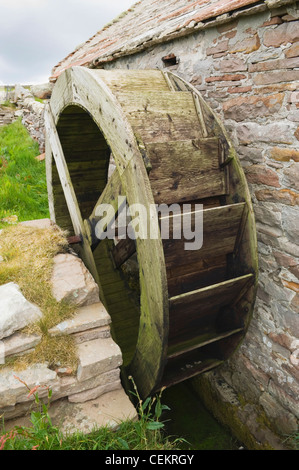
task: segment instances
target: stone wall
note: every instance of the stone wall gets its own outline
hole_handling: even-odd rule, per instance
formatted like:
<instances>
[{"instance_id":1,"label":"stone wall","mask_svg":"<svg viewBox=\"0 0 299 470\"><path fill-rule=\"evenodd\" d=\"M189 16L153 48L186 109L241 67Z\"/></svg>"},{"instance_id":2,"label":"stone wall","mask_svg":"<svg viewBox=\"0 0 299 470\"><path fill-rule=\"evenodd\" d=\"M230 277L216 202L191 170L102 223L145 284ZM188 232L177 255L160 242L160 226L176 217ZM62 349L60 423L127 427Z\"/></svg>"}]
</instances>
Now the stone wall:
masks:
<instances>
[{"instance_id":1,"label":"stone wall","mask_svg":"<svg viewBox=\"0 0 299 470\"><path fill-rule=\"evenodd\" d=\"M45 141L44 118L44 113L45 103L51 96L52 85L48 84L43 84L30 87L31 88L25 88L20 85L16 85L13 93L11 93L11 101L16 104L18 108L14 115L17 117L22 117L22 123L26 128L33 139L39 143L39 150L42 155L45 151ZM43 101L38 101L36 98Z\"/></svg>"},{"instance_id":2,"label":"stone wall","mask_svg":"<svg viewBox=\"0 0 299 470\"><path fill-rule=\"evenodd\" d=\"M258 295L253 319L245 341L229 363L214 373L204 376L211 383L221 383L225 389L231 389L234 396L243 395L238 406L247 406L246 411L239 416L240 421L247 424L256 440L261 440L260 430L265 427L281 435L288 435L298 430L299 364L299 324L298 320L299 290L298 246L299 160L299 13L298 1L291 6L239 18L231 22L222 23L176 40L155 46L148 50L114 60L103 66L107 69L116 68L159 68L173 71L196 86L211 107L220 115L236 148L247 177L253 201L257 225L260 269ZM177 58L178 64L165 68L162 58L173 53ZM255 416L254 424L250 423L248 416Z\"/></svg>"},{"instance_id":3,"label":"stone wall","mask_svg":"<svg viewBox=\"0 0 299 470\"><path fill-rule=\"evenodd\" d=\"M8 124L12 123L15 119L15 114L13 110L10 109L12 108L1 107L1 104L0 106L0 126L8 125Z\"/></svg>"},{"instance_id":4,"label":"stone wall","mask_svg":"<svg viewBox=\"0 0 299 470\"><path fill-rule=\"evenodd\" d=\"M111 318L99 298L99 288L80 258L72 252L57 254L53 260L52 276L50 284L53 296L57 301L72 303L75 307L75 313L70 317L46 331L49 338L59 338L65 336L71 339L76 351L77 365L72 365L59 359L56 363L43 362L37 363L28 361L27 366L15 367L14 360L29 354L43 341L42 330L32 334L23 329L31 324L41 321L43 313L38 306L28 301L17 284L10 282L0 286L1 310L0 325L0 415L6 426L20 425L20 420L29 415L34 405L34 393L28 393L28 389L38 390L39 399L47 399L49 387L52 393L50 413L57 411L57 424L63 432L71 432L75 430L89 433L97 426L116 427L122 419L136 419L137 415L136 411L122 387L120 377L120 367L122 363L122 355L119 346L113 341L110 330ZM30 227L34 230L55 230L49 219L23 222L19 225ZM0 264L6 261L0 255Z\"/></svg>"}]
</instances>

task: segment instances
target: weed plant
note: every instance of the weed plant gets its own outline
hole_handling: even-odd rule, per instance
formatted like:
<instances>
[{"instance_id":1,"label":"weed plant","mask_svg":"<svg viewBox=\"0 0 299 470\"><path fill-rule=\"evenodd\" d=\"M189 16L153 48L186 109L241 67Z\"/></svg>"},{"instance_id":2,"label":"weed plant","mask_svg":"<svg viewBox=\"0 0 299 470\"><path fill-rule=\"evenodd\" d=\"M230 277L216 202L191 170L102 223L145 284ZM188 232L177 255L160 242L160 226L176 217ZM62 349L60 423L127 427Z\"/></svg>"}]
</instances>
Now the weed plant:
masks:
<instances>
[{"instance_id":1,"label":"weed plant","mask_svg":"<svg viewBox=\"0 0 299 470\"><path fill-rule=\"evenodd\" d=\"M34 394L35 402L35 410L31 412L31 425L27 427L16 427L7 432L3 431L2 436L0 434L0 450L178 450L181 439L172 440L163 433L164 424L161 420L162 412L170 408L161 403L161 393L153 398L149 397L143 402L140 398L135 385L135 396L138 402L138 420L122 421L116 430L106 427L99 428L87 435L77 432L67 435L63 435L57 426L53 425L50 415L49 409L52 392L48 389L48 402L43 404L38 395L39 385L31 390L23 381L29 392L28 397Z\"/></svg>"}]
</instances>

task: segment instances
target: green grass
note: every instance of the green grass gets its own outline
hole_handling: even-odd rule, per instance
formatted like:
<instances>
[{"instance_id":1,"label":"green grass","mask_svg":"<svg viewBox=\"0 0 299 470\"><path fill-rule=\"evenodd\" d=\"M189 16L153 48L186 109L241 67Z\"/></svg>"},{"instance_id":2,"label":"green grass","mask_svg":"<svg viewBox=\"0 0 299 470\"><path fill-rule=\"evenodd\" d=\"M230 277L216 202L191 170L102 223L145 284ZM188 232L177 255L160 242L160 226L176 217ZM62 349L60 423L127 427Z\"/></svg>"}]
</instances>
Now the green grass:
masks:
<instances>
[{"instance_id":1,"label":"green grass","mask_svg":"<svg viewBox=\"0 0 299 470\"><path fill-rule=\"evenodd\" d=\"M40 162L34 158L40 154L38 143L32 139L19 119L11 124L0 128L0 229L9 224L5 221L21 221L39 219L49 217L46 183L45 161Z\"/></svg>"},{"instance_id":2,"label":"green grass","mask_svg":"<svg viewBox=\"0 0 299 470\"><path fill-rule=\"evenodd\" d=\"M0 430L0 450L154 450L174 450L179 449L179 443L183 440L171 440L164 432L164 424L160 419L163 412L169 408L160 402L161 395L147 399L143 404L135 387L139 417L138 421L126 421L121 423L116 431L106 428L97 429L88 436L78 432L70 436L63 436L59 429L53 425L49 413L49 403L42 403L35 392L35 408L31 415L31 427L18 427L8 432ZM48 203L46 185L45 162L39 162L34 158L40 153L37 142L33 141L19 119L18 120L11 124L0 128L0 218L12 222L30 220L48 217ZM0 249L4 259L0 273L0 283L16 280L21 284L21 279L17 276L21 272L25 273L24 286L35 287L40 284L33 277L28 281L29 277L39 270L41 264L37 251L33 257L26 240L30 238L32 247L40 246L42 252L46 251L39 240L33 240L34 234L29 228L7 227L11 223L0 221L0 228L8 228L2 232ZM38 299L45 297L47 279L43 279L41 290L43 294L26 291L28 298L38 303ZM28 258L35 260L30 269L24 262L24 246L28 252ZM17 253L21 245L23 259L22 270L17 262ZM55 314L53 304L50 299L44 309L48 306L52 321ZM43 235L46 241L46 248L50 245L46 238L46 231L40 231L38 236ZM46 277L47 270L43 264L42 271ZM39 351L39 360L44 355ZM49 402L51 397L51 391L49 391Z\"/></svg>"},{"instance_id":3,"label":"green grass","mask_svg":"<svg viewBox=\"0 0 299 470\"><path fill-rule=\"evenodd\" d=\"M0 450L122 450L179 450L180 439L175 440L168 437L163 432L164 424L161 420L162 413L169 408L161 403L161 393L142 402L134 385L136 392L134 394L137 401L138 420L123 421L116 430L106 427L99 428L87 435L79 432L66 436L62 435L58 427L53 425L49 412L49 405L52 393L48 389L48 403L42 403L38 396L37 387L31 391L27 386L29 393L34 395L36 410L31 412L31 427L16 427L9 431L0 434Z\"/></svg>"},{"instance_id":4,"label":"green grass","mask_svg":"<svg viewBox=\"0 0 299 470\"><path fill-rule=\"evenodd\" d=\"M0 285L12 282L18 284L25 298L39 307L43 313L42 318L35 324L26 327L26 333L37 333L43 338L33 351L25 355L21 355L14 359L13 366L15 370L25 368L30 364L41 362L46 362L54 368L59 363L76 371L77 365L77 355L75 345L69 336L64 335L56 338L49 336L49 329L73 315L76 309L75 305L64 301L58 302L52 294L51 283L51 277L53 269L53 259L57 254L66 252L68 245L64 232L54 226L46 229L37 229L16 224L3 229L0 234L0 256L2 260L0 264Z\"/></svg>"},{"instance_id":5,"label":"green grass","mask_svg":"<svg viewBox=\"0 0 299 470\"><path fill-rule=\"evenodd\" d=\"M15 110L16 109L16 105L12 103L8 100L4 101L1 105L2 107L9 108L12 110Z\"/></svg>"}]
</instances>

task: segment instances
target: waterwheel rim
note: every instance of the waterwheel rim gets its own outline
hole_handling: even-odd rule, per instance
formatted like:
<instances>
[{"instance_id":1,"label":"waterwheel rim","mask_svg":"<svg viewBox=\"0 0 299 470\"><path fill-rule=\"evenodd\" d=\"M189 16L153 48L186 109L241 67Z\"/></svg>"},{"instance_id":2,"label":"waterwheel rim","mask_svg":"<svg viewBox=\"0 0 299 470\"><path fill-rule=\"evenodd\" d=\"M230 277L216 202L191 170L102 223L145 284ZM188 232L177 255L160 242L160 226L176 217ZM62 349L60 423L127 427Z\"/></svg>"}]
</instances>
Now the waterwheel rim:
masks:
<instances>
[{"instance_id":1,"label":"waterwheel rim","mask_svg":"<svg viewBox=\"0 0 299 470\"><path fill-rule=\"evenodd\" d=\"M203 362L193 355L197 348L208 349L212 343L225 344L228 352L222 355L226 358L238 347L248 327L255 299L257 279L256 244L253 213L248 189L238 162L221 124L204 106L197 91L178 77L158 71L97 71L74 66L59 77L46 113L47 144L46 149L50 215L64 228L68 228L81 238L79 253L100 287L101 298L112 318L112 323L123 324L134 339L127 348L126 335L114 335L124 354L124 376L132 375L141 396L145 397L161 387L212 369L223 362L217 358ZM227 216L231 223L224 225L224 230L235 230L234 237L229 242L232 246L231 251L227 250L226 256L241 258L236 249L240 240L248 232L252 238L240 251L249 249L250 256L234 274L211 285L178 295L170 290L169 267L175 265L177 258L171 242L163 242L158 229L156 238L136 239L135 245L139 266L139 306L129 307L126 291L120 290L121 299L115 303L116 293L111 293L106 273L101 272L101 263L107 263L111 277L116 270L115 258L111 259L112 247L111 240L98 242L95 237L96 209L102 204L110 204L117 212L118 196L125 197L129 205L141 204L152 218L151 222L155 227L159 226L158 216L151 208L164 201L169 205L178 186L180 191L188 179L175 180L171 190L165 190L163 183L150 181L151 157L155 163L155 150L157 145L163 151L159 126L155 121L152 129L146 129L150 134L149 142L145 141L136 114L146 112L154 93L149 92L149 98L136 105L141 91L133 87L134 95L127 92L121 78L131 79L136 73L145 88L151 86L151 79L156 81L167 125L165 145L172 149L172 128L177 133L192 128L190 140L179 141L182 150L189 145L200 153L205 146L218 150L217 188L212 191L212 196L227 197L227 175L233 176L229 166L231 162L244 187L242 198L234 195L225 207L209 208L203 212L207 226L215 217L221 221ZM215 319L216 306L212 299L219 294L225 300L218 302L223 320L229 314L233 325L229 330L222 325L220 334L213 332L214 338L201 336L199 345L190 338L186 342L180 318L186 303L191 313L188 330L197 325L194 310L201 303L205 317L205 304L211 304ZM94 178L84 183L76 173L78 162L74 156L79 152L93 152L92 167L97 162L94 171L99 183L94 190ZM192 112L186 114L186 123L173 120L169 113L167 99L176 104L177 91L183 91L177 107L182 106L186 94L188 106L192 101ZM198 190L189 171L188 195L181 198L181 202L196 199ZM110 150L115 158L116 170L108 181L108 166ZM126 312L132 312L136 315L134 328L130 331L130 323L126 324ZM241 312L237 320L228 312L226 302ZM59 192L64 194L63 217L59 216ZM59 183L53 184L53 173L58 168ZM242 292L242 300L231 293L237 289ZM195 112L197 125L189 116ZM84 135L85 123L90 134ZM79 167L85 167L79 157ZM85 142L89 143L88 150L84 149ZM126 305L122 314L121 302ZM165 83L168 91L162 91ZM142 126L148 126L143 118ZM172 377L174 368L176 377ZM192 256L187 259L192 263Z\"/></svg>"},{"instance_id":2,"label":"waterwheel rim","mask_svg":"<svg viewBox=\"0 0 299 470\"><path fill-rule=\"evenodd\" d=\"M125 196L130 205L137 203L141 204L150 212L150 205L154 203L147 174L141 154L131 127L117 101L105 83L84 69L76 68L67 71L60 79L54 91L50 105L47 111L49 124L52 115L52 120L59 129L59 120L72 107L82 110L89 115L96 124L99 131L104 137L113 155L117 166L114 174L113 181L106 179L106 185L101 195L108 193L108 199L103 196L98 204L113 204L116 210L117 195ZM135 350L130 362L126 364L126 373L132 375L139 388L140 393L144 396L150 394L161 378L166 357L166 353L168 329L168 304L165 266L163 262L163 251L161 238L153 239L147 238L146 240L136 239L136 248L140 269L140 316L138 333ZM105 290L101 285L101 280L98 275L94 261L86 223L89 219L82 216L74 189L68 207L75 234L82 236L82 248L81 255L85 263L100 286L102 299L105 304ZM61 145L60 153L55 155L55 143L50 141L54 131L48 128L47 151L47 159L50 160L53 153L56 164L63 159L63 149ZM102 94L96 93L91 98L90 89L102 90ZM108 188L114 184L115 187L111 195ZM91 219L95 212L95 206L90 214ZM57 140L63 139L63 130ZM66 172L67 162L62 166ZM61 97L61 86L65 91ZM65 177L72 184L71 178ZM60 168L60 178L63 172ZM48 162L48 169L52 165ZM106 154L103 158L108 159Z\"/></svg>"}]
</instances>

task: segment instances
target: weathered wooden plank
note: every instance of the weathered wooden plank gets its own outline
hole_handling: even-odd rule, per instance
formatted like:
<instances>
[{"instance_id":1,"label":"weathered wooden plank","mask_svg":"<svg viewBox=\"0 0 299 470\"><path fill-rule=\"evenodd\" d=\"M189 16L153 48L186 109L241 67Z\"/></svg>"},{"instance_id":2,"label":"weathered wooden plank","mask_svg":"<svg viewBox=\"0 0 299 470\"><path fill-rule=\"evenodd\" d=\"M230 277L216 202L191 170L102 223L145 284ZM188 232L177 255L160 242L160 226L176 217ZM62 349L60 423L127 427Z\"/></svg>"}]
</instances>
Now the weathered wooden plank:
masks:
<instances>
[{"instance_id":1,"label":"weathered wooden plank","mask_svg":"<svg viewBox=\"0 0 299 470\"><path fill-rule=\"evenodd\" d=\"M119 100L136 135L141 137L144 143L153 142L196 139L203 138L192 96L191 93L157 92L125 93L119 95Z\"/></svg>"},{"instance_id":2,"label":"weathered wooden plank","mask_svg":"<svg viewBox=\"0 0 299 470\"><path fill-rule=\"evenodd\" d=\"M206 138L209 136L209 133L206 125L202 107L201 101L199 98L198 94L193 93L193 95L195 106L200 124L201 126L203 137Z\"/></svg>"},{"instance_id":3,"label":"weathered wooden plank","mask_svg":"<svg viewBox=\"0 0 299 470\"><path fill-rule=\"evenodd\" d=\"M89 148L85 147L80 149L73 143L73 148L67 147L63 147L66 155L67 164L72 163L76 164L90 161L98 162L102 162L105 164L106 160L106 154L102 153L106 148L100 149L89 144ZM110 161L110 153L107 157Z\"/></svg>"},{"instance_id":4,"label":"weathered wooden plank","mask_svg":"<svg viewBox=\"0 0 299 470\"><path fill-rule=\"evenodd\" d=\"M126 70L117 69L109 71L105 71L101 74L99 70L99 74L103 80L115 94L126 92L140 92L140 90L147 91L158 91L162 92L169 91L169 87L162 72L158 70Z\"/></svg>"},{"instance_id":5,"label":"weathered wooden plank","mask_svg":"<svg viewBox=\"0 0 299 470\"><path fill-rule=\"evenodd\" d=\"M186 241L182 235L182 239L172 240L172 223L170 223L170 240L163 240L165 259L167 268L178 265L181 265L211 256L219 256L233 252L237 235L240 225L244 208L247 205L244 203L230 205L203 210L203 246L198 250L185 250L185 245ZM195 228L195 212L192 213L192 232ZM170 216L170 220L182 217L180 214L176 216ZM161 218L161 223L164 221Z\"/></svg>"},{"instance_id":6,"label":"weathered wooden plank","mask_svg":"<svg viewBox=\"0 0 299 470\"><path fill-rule=\"evenodd\" d=\"M87 139L88 135L92 138L96 137L97 141L105 145L105 140L99 129L94 122L90 123L91 119L82 122L82 114L73 116L72 124L67 125L66 122L61 122L57 125L57 129L59 134L64 134L65 138L70 140L73 135L77 135L79 134L83 137ZM75 117L77 118L75 121Z\"/></svg>"},{"instance_id":7,"label":"weathered wooden plank","mask_svg":"<svg viewBox=\"0 0 299 470\"><path fill-rule=\"evenodd\" d=\"M170 297L211 285L227 280L227 264L226 255L221 255L221 256L202 259L195 262L173 267L167 271L168 285L168 291Z\"/></svg>"},{"instance_id":8,"label":"weathered wooden plank","mask_svg":"<svg viewBox=\"0 0 299 470\"><path fill-rule=\"evenodd\" d=\"M92 191L91 193L89 192L77 193L77 199L82 218L83 220L89 217L99 197L100 197L101 191ZM67 220L68 218L68 210L63 194L59 193L60 194L55 194L54 198L55 202L55 212L58 216L58 214Z\"/></svg>"},{"instance_id":9,"label":"weathered wooden plank","mask_svg":"<svg viewBox=\"0 0 299 470\"><path fill-rule=\"evenodd\" d=\"M132 360L135 351L138 334L139 326L140 309L136 302L134 302L133 298L120 271L114 268L110 254L110 251L113 246L113 242L109 240L104 240L98 246L94 252L95 263L97 265L100 278L100 285L101 297L112 318L112 328L115 340L122 350L124 366L128 366ZM118 285L118 292L115 294L115 286Z\"/></svg>"},{"instance_id":10,"label":"weathered wooden plank","mask_svg":"<svg viewBox=\"0 0 299 470\"><path fill-rule=\"evenodd\" d=\"M71 70L66 70L64 74L61 74L55 84L55 89L52 94L51 101L51 107L53 115L55 118L55 123L57 123L60 114L62 110L66 108L69 104L74 102L74 96L72 84L72 77Z\"/></svg>"},{"instance_id":11,"label":"weathered wooden plank","mask_svg":"<svg viewBox=\"0 0 299 470\"><path fill-rule=\"evenodd\" d=\"M187 352L193 351L193 350L204 347L210 344L217 342L234 335L238 334L243 331L243 328L235 328L235 329L227 331L220 333L216 331L211 331L205 334L202 334L186 341L182 341L174 345L169 347L168 352L168 359L173 359Z\"/></svg>"},{"instance_id":12,"label":"weathered wooden plank","mask_svg":"<svg viewBox=\"0 0 299 470\"><path fill-rule=\"evenodd\" d=\"M82 192L85 190L89 191L102 189L106 182L107 178L104 178L108 175L106 170L97 170L99 171L93 170L95 171L74 171L70 172L70 177L76 192ZM53 177L53 184L55 184L59 181Z\"/></svg>"},{"instance_id":13,"label":"weathered wooden plank","mask_svg":"<svg viewBox=\"0 0 299 470\"><path fill-rule=\"evenodd\" d=\"M94 172L95 171L99 172L100 171L101 171L103 175L106 170L107 165L106 161L98 158L96 158L88 160L73 161L71 157L69 157L69 161L67 163L70 174L74 175L79 172L85 172L89 174ZM98 152L96 151L96 155L98 156Z\"/></svg>"},{"instance_id":14,"label":"weathered wooden plank","mask_svg":"<svg viewBox=\"0 0 299 470\"><path fill-rule=\"evenodd\" d=\"M57 123L58 127L62 126L66 128L70 126L77 126L79 118L83 129L86 125L89 129L91 126L98 127L94 120L92 115L87 112L84 108L79 107L74 104L68 104L68 105L59 116Z\"/></svg>"},{"instance_id":15,"label":"weathered wooden plank","mask_svg":"<svg viewBox=\"0 0 299 470\"><path fill-rule=\"evenodd\" d=\"M165 387L169 387L177 384L183 381L191 378L211 370L221 365L224 361L220 359L211 357L209 358L202 354L198 354L191 356L192 353L189 353L189 356L185 355L174 359L168 363L159 388Z\"/></svg>"},{"instance_id":16,"label":"weathered wooden plank","mask_svg":"<svg viewBox=\"0 0 299 470\"><path fill-rule=\"evenodd\" d=\"M50 219L54 222L55 222L55 218L54 197L54 193L52 180L53 178L53 159L52 152L49 141L48 135L46 133L45 140L45 158L46 176L47 188L48 200Z\"/></svg>"},{"instance_id":17,"label":"weathered wooden plank","mask_svg":"<svg viewBox=\"0 0 299 470\"><path fill-rule=\"evenodd\" d=\"M108 204L112 206L114 210L114 214L118 213L117 212L118 206L118 196L122 196L122 182L118 171L115 171L107 182L106 185L94 207L92 212L89 218L91 224L94 225L94 219L98 219L96 214L99 206L103 204Z\"/></svg>"},{"instance_id":18,"label":"weathered wooden plank","mask_svg":"<svg viewBox=\"0 0 299 470\"><path fill-rule=\"evenodd\" d=\"M89 192L90 187L83 186L82 190L79 189L81 188L76 188L76 194L78 202L83 203L83 202L94 201L94 205L99 197L102 191L100 185L96 185L96 187L92 188ZM57 186L55 186L55 193L57 197L61 197L60 196L63 192L62 188L57 184ZM101 180L98 182L101 183Z\"/></svg>"},{"instance_id":19,"label":"weathered wooden plank","mask_svg":"<svg viewBox=\"0 0 299 470\"><path fill-rule=\"evenodd\" d=\"M92 133L94 132L82 134L73 132L69 134L65 133L64 130L59 129L59 134L63 148L72 149L72 145L76 144L75 148L79 148L84 150L85 147L90 148L90 145L94 150L95 148L102 149L107 148L107 146L99 133Z\"/></svg>"},{"instance_id":20,"label":"weathered wooden plank","mask_svg":"<svg viewBox=\"0 0 299 470\"><path fill-rule=\"evenodd\" d=\"M202 308L205 310L224 305L230 304L233 299L238 297L240 291L244 286L250 282L252 282L253 277L252 273L235 279L229 280L218 284L209 286L195 291L185 293L171 298L170 303L171 312L177 311L178 309L183 308L189 309L195 307L199 312Z\"/></svg>"},{"instance_id":21,"label":"weathered wooden plank","mask_svg":"<svg viewBox=\"0 0 299 470\"><path fill-rule=\"evenodd\" d=\"M88 243L81 214L72 183L61 145L55 125L54 118L51 111L50 105L48 105L45 110L45 126L49 143L50 144L55 161L58 172L60 176L61 185L63 188L66 201L74 229L75 235L82 235L82 248L81 250L82 256L88 268L96 281L98 281L98 273L94 261L91 250Z\"/></svg>"},{"instance_id":22,"label":"weathered wooden plank","mask_svg":"<svg viewBox=\"0 0 299 470\"><path fill-rule=\"evenodd\" d=\"M146 151L152 167L149 176L154 197L156 203L167 203L182 202L222 195L227 194L227 187L225 175L225 170L220 168L219 142L218 138L209 138L200 140L150 143L146 145Z\"/></svg>"},{"instance_id":23,"label":"weathered wooden plank","mask_svg":"<svg viewBox=\"0 0 299 470\"><path fill-rule=\"evenodd\" d=\"M116 268L118 268L126 261L136 252L136 248L134 240L132 240L128 238L125 239L121 240L120 240L117 245L113 248L112 253L113 258L115 265Z\"/></svg>"},{"instance_id":24,"label":"weathered wooden plank","mask_svg":"<svg viewBox=\"0 0 299 470\"><path fill-rule=\"evenodd\" d=\"M170 72L166 72L171 82L177 91L182 92L189 92L193 93L198 114L199 121L204 124L203 136L210 136L208 137L223 135L223 134L220 128L219 121L215 116L210 107L206 103L196 88L186 81L180 77Z\"/></svg>"},{"instance_id":25,"label":"weathered wooden plank","mask_svg":"<svg viewBox=\"0 0 299 470\"><path fill-rule=\"evenodd\" d=\"M91 70L79 67L74 67L67 73L70 77L69 83L73 84L72 89L72 99L61 108L59 103L60 97L53 89L52 99L55 103L55 116L57 120L61 111L68 105L75 104L86 110L93 118L102 132L111 148L124 191L123 195L127 195L129 204L139 202L147 208L154 203L149 182L140 151L137 145L135 135L123 109L112 92L101 78L103 71ZM141 299L140 319L142 326L139 332L134 356L127 372L133 374L141 395L144 397L152 391L161 375L166 357L166 353L168 329L168 302L166 276L163 254L162 242L159 238L154 240L137 240L138 259L142 268L140 277ZM104 289L100 291L105 298Z\"/></svg>"},{"instance_id":26,"label":"weathered wooden plank","mask_svg":"<svg viewBox=\"0 0 299 470\"><path fill-rule=\"evenodd\" d=\"M241 292L249 288L254 280L252 273L244 276L226 281L194 291L175 296L170 299L170 329L169 340L170 344L175 344L185 338L189 338L198 335L205 328L211 329L211 325L215 322L219 322L219 316L221 316L221 310L228 305L231 312L231 323L234 317L233 304L238 301Z\"/></svg>"}]
</instances>

